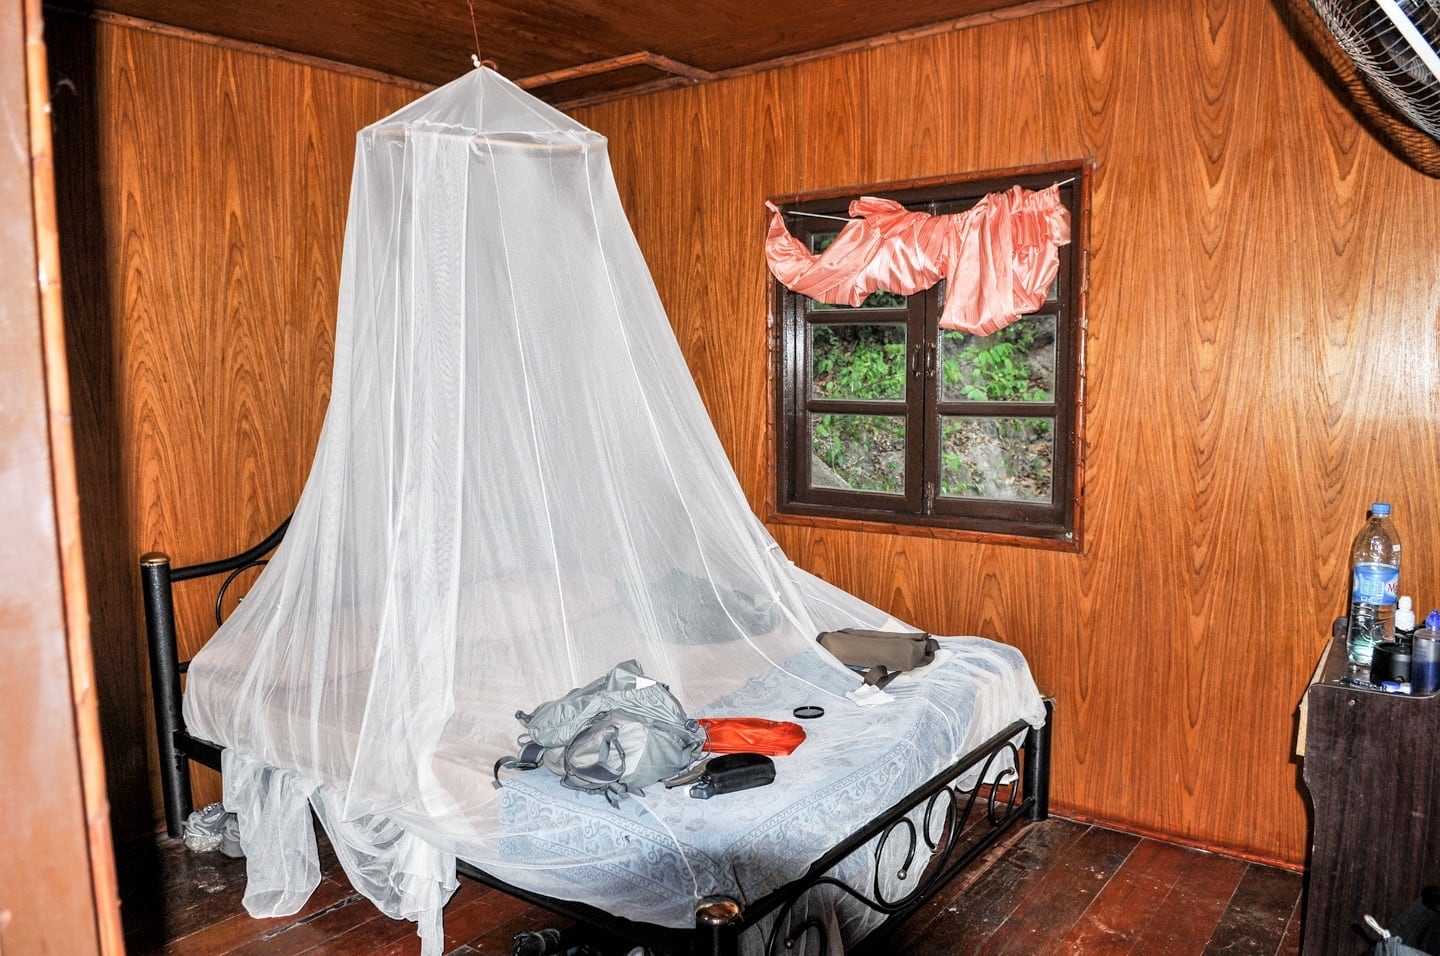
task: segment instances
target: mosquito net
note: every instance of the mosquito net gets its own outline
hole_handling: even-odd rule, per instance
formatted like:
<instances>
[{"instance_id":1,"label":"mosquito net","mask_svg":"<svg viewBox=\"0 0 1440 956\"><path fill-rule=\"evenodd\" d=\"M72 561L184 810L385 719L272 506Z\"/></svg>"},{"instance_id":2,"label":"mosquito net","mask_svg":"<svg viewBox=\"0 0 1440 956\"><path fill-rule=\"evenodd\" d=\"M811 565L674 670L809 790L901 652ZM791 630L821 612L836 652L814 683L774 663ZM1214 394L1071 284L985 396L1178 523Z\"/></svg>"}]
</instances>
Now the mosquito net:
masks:
<instances>
[{"instance_id":1,"label":"mosquito net","mask_svg":"<svg viewBox=\"0 0 1440 956\"><path fill-rule=\"evenodd\" d=\"M844 626L897 626L887 615L793 566L751 512L697 394L617 195L602 137L480 68L358 133L345 241L331 398L312 469L284 541L248 595L190 666L184 712L192 733L224 744L226 804L238 812L249 866L248 908L258 916L294 911L318 879L309 811L318 813L353 881L389 914L417 919L428 951L440 951L439 909L453 887L456 854L546 892L583 895L574 872L623 849L588 843L567 814L514 818L514 788L491 785L495 759L516 752L516 715L635 658L695 715L747 688L805 704L838 702L859 680L813 647L817 631ZM673 878L686 894L703 892L693 865Z\"/></svg>"}]
</instances>

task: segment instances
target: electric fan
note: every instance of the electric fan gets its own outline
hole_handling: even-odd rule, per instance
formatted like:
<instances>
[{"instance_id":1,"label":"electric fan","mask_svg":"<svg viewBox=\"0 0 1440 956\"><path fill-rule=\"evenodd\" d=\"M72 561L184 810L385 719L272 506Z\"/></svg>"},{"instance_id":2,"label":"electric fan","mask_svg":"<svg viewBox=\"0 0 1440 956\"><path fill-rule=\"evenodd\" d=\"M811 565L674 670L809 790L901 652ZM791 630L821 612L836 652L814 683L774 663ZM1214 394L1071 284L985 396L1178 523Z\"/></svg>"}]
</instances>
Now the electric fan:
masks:
<instances>
[{"instance_id":1,"label":"electric fan","mask_svg":"<svg viewBox=\"0 0 1440 956\"><path fill-rule=\"evenodd\" d=\"M1308 0L1288 0L1302 31L1307 33L1367 125L1416 168L1440 178L1440 0Z\"/></svg>"},{"instance_id":2,"label":"electric fan","mask_svg":"<svg viewBox=\"0 0 1440 956\"><path fill-rule=\"evenodd\" d=\"M1440 0L1310 0L1335 39L1374 88L1424 132L1440 141L1440 32Z\"/></svg>"}]
</instances>

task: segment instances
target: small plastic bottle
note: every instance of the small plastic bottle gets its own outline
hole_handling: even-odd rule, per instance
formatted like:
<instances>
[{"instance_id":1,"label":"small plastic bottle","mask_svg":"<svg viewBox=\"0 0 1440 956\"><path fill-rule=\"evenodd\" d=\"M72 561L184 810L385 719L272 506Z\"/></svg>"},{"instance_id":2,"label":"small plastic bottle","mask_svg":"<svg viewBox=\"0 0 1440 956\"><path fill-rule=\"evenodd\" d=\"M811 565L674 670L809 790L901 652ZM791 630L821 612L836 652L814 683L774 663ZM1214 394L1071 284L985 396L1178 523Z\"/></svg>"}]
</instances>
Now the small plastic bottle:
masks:
<instances>
[{"instance_id":1,"label":"small plastic bottle","mask_svg":"<svg viewBox=\"0 0 1440 956\"><path fill-rule=\"evenodd\" d=\"M1415 631L1411 665L1411 689L1413 694L1430 694L1440 690L1440 609L1432 609L1427 616L1424 628Z\"/></svg>"},{"instance_id":2,"label":"small plastic bottle","mask_svg":"<svg viewBox=\"0 0 1440 956\"><path fill-rule=\"evenodd\" d=\"M1368 666L1372 661L1374 644L1393 640L1393 618L1398 596L1398 584L1400 569L1400 541L1389 519L1390 505L1384 502L1375 502L1366 523L1357 535L1352 546L1352 588L1347 639L1347 650L1350 662Z\"/></svg>"},{"instance_id":3,"label":"small plastic bottle","mask_svg":"<svg viewBox=\"0 0 1440 956\"><path fill-rule=\"evenodd\" d=\"M1413 609L1411 596L1403 595L1399 597L1394 617L1394 641L1407 651L1411 649L1416 628L1416 618Z\"/></svg>"}]
</instances>

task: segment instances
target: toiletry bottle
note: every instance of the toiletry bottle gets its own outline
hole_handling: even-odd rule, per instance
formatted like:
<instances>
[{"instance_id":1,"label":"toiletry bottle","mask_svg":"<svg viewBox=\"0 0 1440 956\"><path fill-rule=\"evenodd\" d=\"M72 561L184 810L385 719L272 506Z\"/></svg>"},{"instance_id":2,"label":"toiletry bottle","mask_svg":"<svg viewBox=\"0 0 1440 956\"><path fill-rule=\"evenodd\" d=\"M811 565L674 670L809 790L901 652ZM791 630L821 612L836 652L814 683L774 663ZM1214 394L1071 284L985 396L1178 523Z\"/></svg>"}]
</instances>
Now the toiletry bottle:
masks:
<instances>
[{"instance_id":1,"label":"toiletry bottle","mask_svg":"<svg viewBox=\"0 0 1440 956\"><path fill-rule=\"evenodd\" d=\"M1434 609L1428 614L1423 628L1415 632L1411 664L1411 689L1413 694L1430 694L1440 690L1440 609Z\"/></svg>"},{"instance_id":2,"label":"toiletry bottle","mask_svg":"<svg viewBox=\"0 0 1440 956\"><path fill-rule=\"evenodd\" d=\"M1416 620L1410 595L1403 595L1399 597L1394 619L1394 641L1407 651L1411 649L1416 628Z\"/></svg>"}]
</instances>

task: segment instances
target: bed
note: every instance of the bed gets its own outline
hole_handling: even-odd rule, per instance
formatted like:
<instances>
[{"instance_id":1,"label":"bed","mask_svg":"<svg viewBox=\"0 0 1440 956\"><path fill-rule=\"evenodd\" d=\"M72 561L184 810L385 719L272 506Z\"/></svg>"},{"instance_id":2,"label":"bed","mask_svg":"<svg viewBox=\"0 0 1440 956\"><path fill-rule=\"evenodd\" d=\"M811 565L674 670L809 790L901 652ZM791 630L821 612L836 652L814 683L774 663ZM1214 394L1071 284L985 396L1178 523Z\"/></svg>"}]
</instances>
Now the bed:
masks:
<instances>
[{"instance_id":1,"label":"bed","mask_svg":"<svg viewBox=\"0 0 1440 956\"><path fill-rule=\"evenodd\" d=\"M1018 651L980 638L944 639L935 664L894 682L887 691L917 715L907 733L867 743L868 710L833 705L822 719L804 722L808 740L790 757L777 759L777 782L790 785L692 801L682 789L651 788L617 808L592 795L567 791L545 770L508 777L502 797L506 850L520 865L456 863L458 872L654 953L839 953L903 919L1015 825L1047 815L1051 703L1038 695ZM222 560L173 569L165 554L145 554L141 567L167 831L178 837L191 810L190 762L235 768L220 744L187 733L181 707L182 677L189 663L178 658L173 587L181 582L208 581L214 590L217 622L238 574L263 562L285 534L285 525L256 547ZM758 677L700 716L748 715L787 718L792 708L782 671ZM435 757L436 771L454 787L471 787L490 770L467 758L463 742L449 741ZM559 883L551 875L539 890L530 876L534 860L568 855ZM859 804L872 809L858 824L838 830L825 825ZM567 830L585 834L579 848L552 836ZM805 675L823 682L825 672Z\"/></svg>"},{"instance_id":2,"label":"bed","mask_svg":"<svg viewBox=\"0 0 1440 956\"><path fill-rule=\"evenodd\" d=\"M817 634L842 628L907 629L908 624L793 563L755 512L710 419L622 205L603 137L481 67L358 132L342 263L330 398L306 483L287 525L249 551L221 561L173 569L164 554L142 559L168 829L176 833L189 813L188 762L218 766L247 860L246 910L260 917L294 913L318 879L314 819L318 819L353 885L388 915L415 920L424 956L443 953L442 909L462 872L658 953L839 953L915 908L1010 825L1046 814L1048 710L1019 651L978 638L948 639L929 672L903 675L866 703L856 698L862 678L817 646ZM632 660L666 685L689 716L790 717L797 706L823 706L797 753L779 760L774 784L703 801L655 787L618 805L561 790L539 769L492 786L495 761L516 751L516 715ZM178 660L172 585L199 579L213 581L226 617L186 663ZM267 562L236 605L237 569ZM735 315L736 335L759 333L763 315Z\"/></svg>"}]
</instances>

